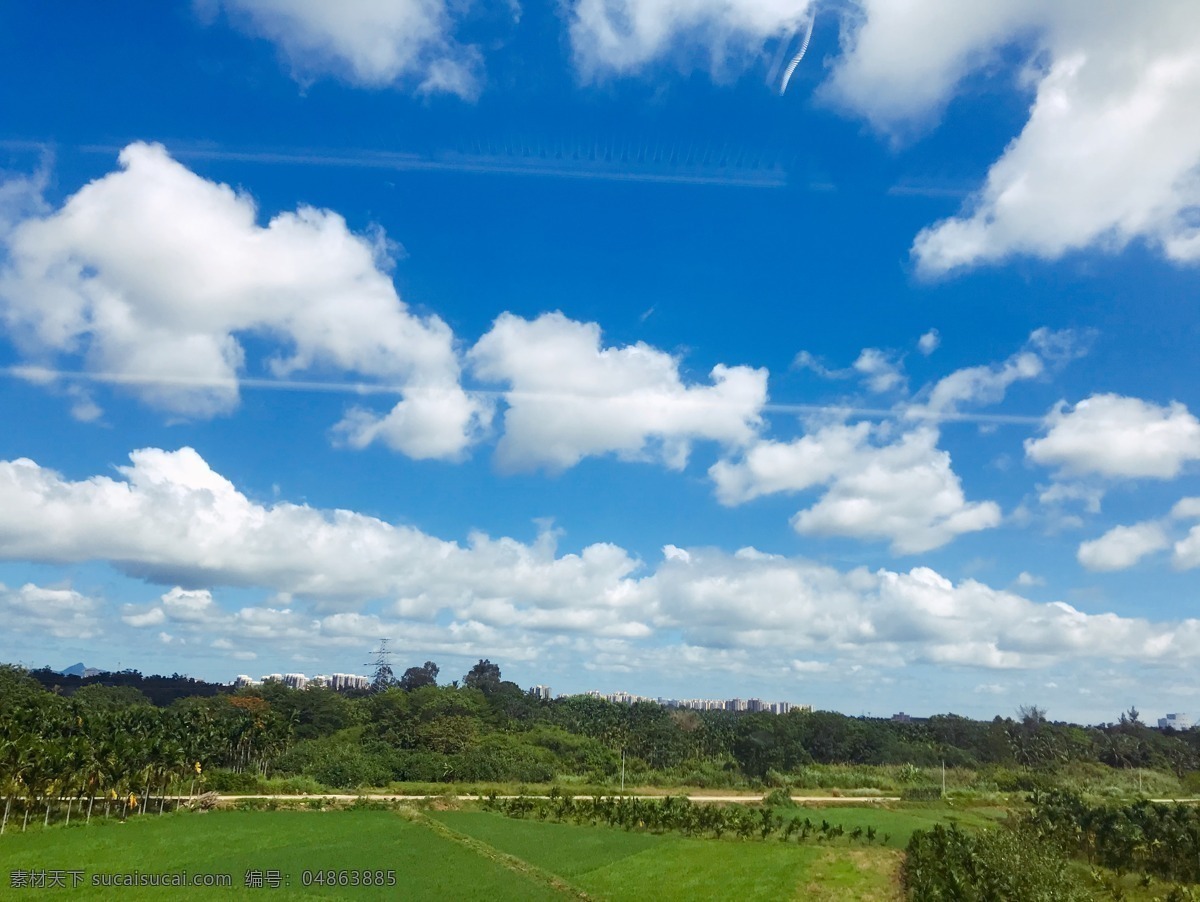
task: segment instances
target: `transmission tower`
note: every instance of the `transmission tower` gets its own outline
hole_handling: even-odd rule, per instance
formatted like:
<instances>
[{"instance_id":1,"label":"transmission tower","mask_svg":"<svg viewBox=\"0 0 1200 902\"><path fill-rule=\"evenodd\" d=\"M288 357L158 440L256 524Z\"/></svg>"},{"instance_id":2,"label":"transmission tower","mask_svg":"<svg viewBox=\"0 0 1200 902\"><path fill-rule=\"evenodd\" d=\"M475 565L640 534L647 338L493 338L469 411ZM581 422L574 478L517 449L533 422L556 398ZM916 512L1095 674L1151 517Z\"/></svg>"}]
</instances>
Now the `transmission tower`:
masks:
<instances>
[{"instance_id":1,"label":"transmission tower","mask_svg":"<svg viewBox=\"0 0 1200 902\"><path fill-rule=\"evenodd\" d=\"M372 692L384 691L397 683L390 663L390 651L388 647L389 639L383 637L380 641L380 646L374 653L374 661L363 666L374 666L374 673L372 683L370 688Z\"/></svg>"}]
</instances>

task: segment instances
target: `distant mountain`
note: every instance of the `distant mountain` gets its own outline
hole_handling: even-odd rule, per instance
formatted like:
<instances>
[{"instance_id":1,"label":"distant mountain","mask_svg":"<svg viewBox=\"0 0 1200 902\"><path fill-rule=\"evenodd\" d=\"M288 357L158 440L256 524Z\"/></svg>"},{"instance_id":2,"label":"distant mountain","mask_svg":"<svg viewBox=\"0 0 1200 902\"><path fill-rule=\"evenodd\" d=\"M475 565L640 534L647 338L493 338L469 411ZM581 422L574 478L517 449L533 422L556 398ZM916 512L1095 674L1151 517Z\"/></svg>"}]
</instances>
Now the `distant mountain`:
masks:
<instances>
[{"instance_id":1,"label":"distant mountain","mask_svg":"<svg viewBox=\"0 0 1200 902\"><path fill-rule=\"evenodd\" d=\"M94 676L102 672L100 669L87 667L81 662L80 662L58 671L60 674L65 675L76 676L82 678Z\"/></svg>"}]
</instances>

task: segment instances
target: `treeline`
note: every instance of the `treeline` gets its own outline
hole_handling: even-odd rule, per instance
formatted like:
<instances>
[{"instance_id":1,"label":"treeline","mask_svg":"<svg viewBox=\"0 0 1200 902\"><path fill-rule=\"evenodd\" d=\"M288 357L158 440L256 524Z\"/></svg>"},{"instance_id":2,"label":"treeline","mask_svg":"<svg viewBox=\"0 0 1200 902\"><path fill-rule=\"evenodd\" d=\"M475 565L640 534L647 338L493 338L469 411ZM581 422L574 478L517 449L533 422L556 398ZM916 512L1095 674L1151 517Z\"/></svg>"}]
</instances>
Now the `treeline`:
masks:
<instances>
[{"instance_id":1,"label":"treeline","mask_svg":"<svg viewBox=\"0 0 1200 902\"><path fill-rule=\"evenodd\" d=\"M156 706L165 707L180 699L197 696L210 697L227 690L226 686L194 679L177 673L169 676L157 675L144 676L137 670L127 670L112 672L102 672L88 676L60 673L47 667L29 671L29 675L49 691L68 696L79 690L90 686L121 687L135 690L148 701Z\"/></svg>"},{"instance_id":2,"label":"treeline","mask_svg":"<svg viewBox=\"0 0 1200 902\"><path fill-rule=\"evenodd\" d=\"M437 684L438 667L429 661L369 693L343 694L319 687L296 691L278 683L212 693L210 684L159 707L150 703L155 678L140 678L124 686L100 681L50 692L38 679L14 667L0 667L0 790L9 798L36 796L52 789L117 792L175 785L199 769L206 789L252 792L264 777L287 777L337 789L405 782L549 782L562 779L612 786L623 770L628 781L707 787L750 785L824 786L814 765L892 765L891 783L916 789L932 783L930 769L945 766L976 771L980 789L1015 791L1053 787L1055 770L1081 765L1121 774L1151 768L1193 782L1200 767L1200 732L1166 733L1143 726L1135 711L1110 726L1088 728L1048 721L1040 708L1024 709L1018 717L981 722L950 714L913 722L848 717L834 712L792 711L785 715L670 709L653 703L617 704L585 696L540 701L502 677L498 666L484 659L451 685ZM854 775L854 786L874 786L866 772ZM186 685L186 678L171 678L171 686Z\"/></svg>"}]
</instances>

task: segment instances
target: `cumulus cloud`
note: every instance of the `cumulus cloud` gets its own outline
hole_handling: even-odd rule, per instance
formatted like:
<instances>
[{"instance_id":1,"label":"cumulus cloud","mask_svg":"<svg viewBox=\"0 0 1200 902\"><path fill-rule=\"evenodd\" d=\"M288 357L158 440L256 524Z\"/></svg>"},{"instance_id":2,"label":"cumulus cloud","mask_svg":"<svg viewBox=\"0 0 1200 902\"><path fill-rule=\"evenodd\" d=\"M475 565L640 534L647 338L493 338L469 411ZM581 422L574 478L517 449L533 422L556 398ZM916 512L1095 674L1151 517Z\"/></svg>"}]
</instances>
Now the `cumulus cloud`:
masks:
<instances>
[{"instance_id":1,"label":"cumulus cloud","mask_svg":"<svg viewBox=\"0 0 1200 902\"><path fill-rule=\"evenodd\" d=\"M742 445L752 440L760 424L760 412L767 399L767 371L741 366L715 366L710 374L712 385L688 385L681 377L677 358L643 343L622 347L602 347L599 325L574 321L554 312L530 321L508 313L501 315L468 354L474 373L486 381L509 383L505 393L504 432L497 449L498 460L507 468L568 468L587 456L613 454L628 459L657 459L676 469L685 466L692 442L705 439L728 445Z\"/></svg>"},{"instance_id":2,"label":"cumulus cloud","mask_svg":"<svg viewBox=\"0 0 1200 902\"><path fill-rule=\"evenodd\" d=\"M1148 555L1167 548L1170 543L1162 526L1154 522L1144 522L1130 526L1117 526L1097 539L1081 543L1077 553L1078 560L1086 568L1093 571L1115 571L1129 568Z\"/></svg>"},{"instance_id":3,"label":"cumulus cloud","mask_svg":"<svg viewBox=\"0 0 1200 902\"><path fill-rule=\"evenodd\" d=\"M1173 549L1173 564L1179 570L1193 569L1200 566L1200 525L1191 528L1185 537L1174 544Z\"/></svg>"},{"instance_id":4,"label":"cumulus cloud","mask_svg":"<svg viewBox=\"0 0 1200 902\"><path fill-rule=\"evenodd\" d=\"M1190 111L1200 87L1200 9L1185 0L1154 0L1097 7L1087 0L1010 0L979 7L946 0L856 0L842 6L841 48L821 93L826 100L899 140L930 126L973 74L994 71L1015 55L1021 62L1013 87L1032 96L1028 119L959 213L920 231L911 249L921 272L934 275L1022 254L1054 260L1073 250L1093 247L1113 251L1141 239L1173 261L1200 261L1200 231L1194 211L1200 204L1200 123ZM664 0L576 0L571 6L571 38L577 65L585 77L634 73L661 59L720 71L741 67L764 51L767 41L796 32L813 5L803 0L695 0L683 4Z\"/></svg>"},{"instance_id":5,"label":"cumulus cloud","mask_svg":"<svg viewBox=\"0 0 1200 902\"><path fill-rule=\"evenodd\" d=\"M940 346L941 340L939 331L935 328L923 334L918 341L918 348L923 355L929 356Z\"/></svg>"},{"instance_id":6,"label":"cumulus cloud","mask_svg":"<svg viewBox=\"0 0 1200 902\"><path fill-rule=\"evenodd\" d=\"M1098 487L1076 483L1056 482L1039 491L1038 500L1043 506L1052 507L1062 506L1068 503L1078 503L1086 512L1094 514L1099 513L1104 495L1104 490Z\"/></svg>"},{"instance_id":7,"label":"cumulus cloud","mask_svg":"<svg viewBox=\"0 0 1200 902\"><path fill-rule=\"evenodd\" d=\"M1057 404L1044 419L1045 436L1025 441L1026 456L1040 464L1059 467L1064 473L1093 474L1110 477L1174 479L1186 463L1200 458L1200 423L1183 404L1176 402L1161 406L1135 398L1100 393L1081 401L1070 410L1064 401Z\"/></svg>"},{"instance_id":8,"label":"cumulus cloud","mask_svg":"<svg viewBox=\"0 0 1200 902\"><path fill-rule=\"evenodd\" d=\"M211 655L214 648L242 658L255 652L360 647L382 635L404 636L403 647L459 656L505 649L506 661L567 660L593 668L616 669L652 659L690 666L749 671L767 662L805 674L822 671L821 659L946 663L977 668L1039 667L1074 658L1192 663L1200 653L1200 621L1157 623L1109 614L1088 614L1058 602L1043 604L968 579L956 584L924 566L905 572L859 568L850 571L746 548L735 553L668 546L656 566L649 568L615 545L598 542L573 555L560 553L551 532L530 543L477 535L465 546L349 511L322 511L290 504L255 505L193 452L138 451L117 477L70 481L25 459L0 464L0 558L55 562L106 560L122 571L171 586L154 605L123 607L123 623ZM70 590L0 589L0 626L58 636L88 636L94 628L95 602ZM232 609L220 603L220 585L258 586L275 594L263 604Z\"/></svg>"},{"instance_id":9,"label":"cumulus cloud","mask_svg":"<svg viewBox=\"0 0 1200 902\"><path fill-rule=\"evenodd\" d=\"M680 3L669 0L574 0L570 6L570 37L577 67L586 78L635 73L651 64L664 59L703 66L718 75L738 67L757 54L768 39L794 33L809 18L810 0L690 0Z\"/></svg>"},{"instance_id":10,"label":"cumulus cloud","mask_svg":"<svg viewBox=\"0 0 1200 902\"><path fill-rule=\"evenodd\" d=\"M862 376L869 390L875 393L883 393L906 388L906 381L901 363L885 352L875 348L865 348L853 364L853 369Z\"/></svg>"},{"instance_id":11,"label":"cumulus cloud","mask_svg":"<svg viewBox=\"0 0 1200 902\"><path fill-rule=\"evenodd\" d=\"M688 644L754 648L761 657L782 646L795 653L836 649L844 656L859 651L877 657L895 654L898 659L999 669L1050 665L1063 657L1113 657L1117 659L1164 660L1194 658L1198 652L1187 644L1200 635L1200 620L1164 625L1110 614L1087 614L1061 602L1041 604L969 579L955 584L929 568L919 567L907 572L854 570L846 572L804 561L747 550L731 555L713 551L693 552L690 561L666 560L650 580L662 608L664 620L681 631Z\"/></svg>"},{"instance_id":12,"label":"cumulus cloud","mask_svg":"<svg viewBox=\"0 0 1200 902\"><path fill-rule=\"evenodd\" d=\"M1200 497L1188 497L1182 499L1173 506L1170 515L1173 519L1200 519Z\"/></svg>"},{"instance_id":13,"label":"cumulus cloud","mask_svg":"<svg viewBox=\"0 0 1200 902\"><path fill-rule=\"evenodd\" d=\"M799 533L888 540L896 553L914 553L940 547L962 534L999 525L1001 509L993 502L968 502L946 451L937 448L939 432L931 427L919 427L890 440L885 426L860 423L826 425L791 442L761 441L750 447L738 461L720 460L709 469L720 502L732 506L768 494L800 491L824 485L825 492L815 505L796 514L791 523Z\"/></svg>"},{"instance_id":14,"label":"cumulus cloud","mask_svg":"<svg viewBox=\"0 0 1200 902\"><path fill-rule=\"evenodd\" d=\"M269 39L280 47L298 80L305 81L328 73L362 86L375 87L411 83L422 93L450 93L470 98L478 94L482 57L477 46L459 44L454 38L455 27L470 6L443 0L346 0L337 4L318 0L207 0L222 5L234 23L246 31Z\"/></svg>"},{"instance_id":15,"label":"cumulus cloud","mask_svg":"<svg viewBox=\"0 0 1200 902\"><path fill-rule=\"evenodd\" d=\"M459 387L459 366L450 329L437 316L416 317L399 298L388 274L388 245L382 236L355 235L338 214L305 206L258 226L254 201L226 185L206 181L179 164L159 145L132 144L120 153L121 169L87 185L56 210L23 218L2 235L8 259L0 271L0 320L33 362L77 359L90 374L122 385L150 405L179 416L209 417L230 411L238 404L239 378L247 366L244 337L259 337L274 346L274 356L265 363L276 378L307 370L350 372L396 384L402 399L389 415L357 411L342 427L351 445L379 440L413 457L454 457L470 443L484 408Z\"/></svg>"},{"instance_id":16,"label":"cumulus cloud","mask_svg":"<svg viewBox=\"0 0 1200 902\"><path fill-rule=\"evenodd\" d=\"M1119 570L1131 567L1147 555L1172 547L1172 562L1175 569L1184 570L1200 566L1200 526L1193 526L1181 539L1173 542L1172 533L1178 534L1179 520L1200 520L1200 498L1185 497L1174 505L1167 516L1158 520L1151 520L1128 526L1117 526L1097 539L1082 543L1078 552L1078 560L1090 570Z\"/></svg>"},{"instance_id":17,"label":"cumulus cloud","mask_svg":"<svg viewBox=\"0 0 1200 902\"><path fill-rule=\"evenodd\" d=\"M989 171L985 183L959 214L921 231L912 248L920 268L931 275L1024 253L1050 259L1082 247L1117 249L1141 238L1172 259L1190 262L1200 258L1200 236L1192 212L1200 199L1200 126L1189 113L1200 84L1200 13L1193 4L1172 0L1105 6L1102 12L1085 0L1045 3L1018 0L977 9L945 0L898 4L880 0L859 0L844 39L844 51L826 88L827 95L891 134L902 134L932 122L969 74L991 66L1014 46L1025 60L1020 84L1034 93L1028 121Z\"/></svg>"},{"instance_id":18,"label":"cumulus cloud","mask_svg":"<svg viewBox=\"0 0 1200 902\"><path fill-rule=\"evenodd\" d=\"M1024 349L998 365L984 365L960 369L942 378L929 389L923 402L912 405L905 414L911 418L935 418L957 415L961 404L987 404L1002 400L1009 386L1018 381L1034 379L1044 373L1045 365L1042 358L1032 350Z\"/></svg>"},{"instance_id":19,"label":"cumulus cloud","mask_svg":"<svg viewBox=\"0 0 1200 902\"><path fill-rule=\"evenodd\" d=\"M45 588L30 583L12 590L0 582L0 628L8 635L23 634L48 635L58 639L88 639L100 633L100 625L97 616L99 605L95 600L71 589Z\"/></svg>"},{"instance_id":20,"label":"cumulus cloud","mask_svg":"<svg viewBox=\"0 0 1200 902\"><path fill-rule=\"evenodd\" d=\"M646 629L626 608L629 593L621 580L639 566L624 550L600 542L576 554L556 555L553 533L531 545L474 534L468 546L437 539L415 529L344 510L324 511L286 503L265 506L252 502L189 447L173 452L147 448L131 453L131 465L119 468L119 478L102 477L73 482L26 459L0 463L0 558L63 563L105 559L128 575L186 587L167 594L155 610L125 610L129 624L158 625L165 620L199 622L215 614L208 588L215 585L258 587L320 603L324 607L352 607L372 599L384 599L405 616L429 618L450 607L469 619L477 616L534 629L583 628L602 634L631 635Z\"/></svg>"}]
</instances>

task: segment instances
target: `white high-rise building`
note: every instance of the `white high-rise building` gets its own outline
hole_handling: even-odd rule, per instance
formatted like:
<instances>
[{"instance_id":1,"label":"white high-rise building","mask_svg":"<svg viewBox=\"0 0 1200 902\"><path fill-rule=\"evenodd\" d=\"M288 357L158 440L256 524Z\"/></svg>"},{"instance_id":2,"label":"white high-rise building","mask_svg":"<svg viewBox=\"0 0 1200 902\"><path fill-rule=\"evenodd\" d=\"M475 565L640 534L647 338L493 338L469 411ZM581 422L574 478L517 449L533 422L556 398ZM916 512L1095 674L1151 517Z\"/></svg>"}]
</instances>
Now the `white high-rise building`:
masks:
<instances>
[{"instance_id":1,"label":"white high-rise building","mask_svg":"<svg viewBox=\"0 0 1200 902\"><path fill-rule=\"evenodd\" d=\"M1158 720L1158 725L1160 729L1170 729L1178 731L1185 731L1192 728L1194 724L1192 719L1188 714L1182 713L1168 713L1165 717Z\"/></svg>"}]
</instances>

